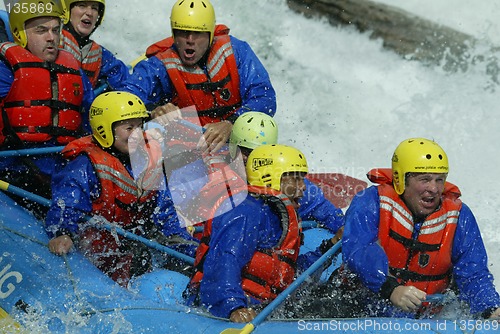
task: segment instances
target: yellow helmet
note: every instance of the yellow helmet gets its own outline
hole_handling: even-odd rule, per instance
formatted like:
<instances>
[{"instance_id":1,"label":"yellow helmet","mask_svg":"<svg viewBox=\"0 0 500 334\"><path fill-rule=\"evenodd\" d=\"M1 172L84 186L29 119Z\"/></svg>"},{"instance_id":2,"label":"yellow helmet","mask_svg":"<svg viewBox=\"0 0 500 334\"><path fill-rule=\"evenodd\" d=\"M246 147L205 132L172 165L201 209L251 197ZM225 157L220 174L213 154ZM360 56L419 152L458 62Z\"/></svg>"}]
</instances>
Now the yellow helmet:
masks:
<instances>
[{"instance_id":1,"label":"yellow helmet","mask_svg":"<svg viewBox=\"0 0 500 334\"><path fill-rule=\"evenodd\" d=\"M204 32L210 32L210 45L214 37L215 23L216 22L214 9L209 0L179 0L173 5L170 18L171 22L172 36L174 35L174 29L182 30Z\"/></svg>"},{"instance_id":2,"label":"yellow helmet","mask_svg":"<svg viewBox=\"0 0 500 334\"><path fill-rule=\"evenodd\" d=\"M70 20L71 14L70 16L71 7L74 3L81 2L85 0L62 0L63 15L64 23L65 24L67 24ZM92 2L97 2L99 5L99 11L98 9L99 16L94 30L101 24L104 17L105 9L105 0L89 0Z\"/></svg>"},{"instance_id":3,"label":"yellow helmet","mask_svg":"<svg viewBox=\"0 0 500 334\"><path fill-rule=\"evenodd\" d=\"M275 144L276 145L262 145L254 149L249 156L246 166L247 176L247 180L250 185L268 187L281 192L281 178L284 173L291 172L308 172L308 168L306 159L302 152L293 147Z\"/></svg>"},{"instance_id":4,"label":"yellow helmet","mask_svg":"<svg viewBox=\"0 0 500 334\"><path fill-rule=\"evenodd\" d=\"M14 42L23 47L26 47L27 43L27 36L25 30L25 23L31 19L42 17L54 17L62 19L63 12L60 0L20 0L14 2L9 14L9 19L10 29L14 38Z\"/></svg>"},{"instance_id":5,"label":"yellow helmet","mask_svg":"<svg viewBox=\"0 0 500 334\"><path fill-rule=\"evenodd\" d=\"M394 152L392 160L393 185L396 192L400 195L405 191L405 180L406 174L411 172L422 173L448 173L449 169L448 159L446 154L442 148L434 141L423 138L410 138L400 143Z\"/></svg>"},{"instance_id":6,"label":"yellow helmet","mask_svg":"<svg viewBox=\"0 0 500 334\"><path fill-rule=\"evenodd\" d=\"M250 111L252 112L246 112L239 116L233 125L229 141L231 156L234 158L236 154L237 146L245 147L252 150L259 146L266 144L277 144L278 138L278 128L276 123L272 117L262 112Z\"/></svg>"},{"instance_id":7,"label":"yellow helmet","mask_svg":"<svg viewBox=\"0 0 500 334\"><path fill-rule=\"evenodd\" d=\"M90 108L89 116L90 124L94 137L102 147L107 148L111 147L114 142L114 137L112 127L113 123L124 120L138 118L145 118L150 117L142 100L133 94L126 92L111 91L100 95L94 100Z\"/></svg>"}]
</instances>

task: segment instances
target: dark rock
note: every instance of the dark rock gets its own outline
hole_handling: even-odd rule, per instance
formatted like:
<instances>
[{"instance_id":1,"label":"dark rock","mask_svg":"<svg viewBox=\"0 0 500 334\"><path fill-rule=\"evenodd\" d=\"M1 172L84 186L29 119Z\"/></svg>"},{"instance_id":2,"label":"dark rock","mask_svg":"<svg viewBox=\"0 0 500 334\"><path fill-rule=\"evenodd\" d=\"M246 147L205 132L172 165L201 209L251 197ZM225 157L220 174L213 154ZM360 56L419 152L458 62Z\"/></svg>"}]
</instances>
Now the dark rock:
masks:
<instances>
[{"instance_id":1,"label":"dark rock","mask_svg":"<svg viewBox=\"0 0 500 334\"><path fill-rule=\"evenodd\" d=\"M429 65L440 65L447 71L466 71L471 64L479 62L486 62L486 70L496 84L499 68L495 54L497 50L493 49L489 50L487 55L472 55L471 51L478 42L471 36L442 25L438 24L394 7L365 0L287 0L289 8L304 15L309 18L314 17L325 17L333 26L350 26L361 32L369 34L370 38L383 40L383 46L410 60L417 60Z\"/></svg>"}]
</instances>

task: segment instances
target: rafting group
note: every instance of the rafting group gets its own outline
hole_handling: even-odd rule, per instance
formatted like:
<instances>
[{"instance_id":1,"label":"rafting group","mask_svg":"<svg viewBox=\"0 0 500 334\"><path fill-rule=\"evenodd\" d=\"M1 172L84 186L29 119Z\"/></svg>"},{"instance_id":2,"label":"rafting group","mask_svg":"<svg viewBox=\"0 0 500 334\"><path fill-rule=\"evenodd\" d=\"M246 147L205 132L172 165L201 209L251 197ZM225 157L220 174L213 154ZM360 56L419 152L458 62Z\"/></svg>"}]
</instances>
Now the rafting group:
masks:
<instances>
[{"instance_id":1,"label":"rafting group","mask_svg":"<svg viewBox=\"0 0 500 334\"><path fill-rule=\"evenodd\" d=\"M325 193L325 184L314 180L305 154L296 147L279 144L278 134L276 94L268 73L248 43L231 36L229 27L216 23L214 8L209 0L177 0L170 13L171 36L151 44L132 68L91 38L105 16L106 0L81 1L67 0L5 0L6 11L0 16L0 156L0 179L6 191L10 185L50 200L48 207L19 194L9 195L44 223L50 252L59 256L81 251L94 265L126 290L137 277L161 268L176 271L189 278L183 296L185 303L234 322L251 322L263 308L288 288L301 274L320 261L334 248L341 252L342 262L327 281L315 284L297 300L286 303L286 314L324 318L355 317L387 317L426 318L438 316L444 305L432 297L448 295L466 304L468 316L479 319L500 318L500 296L495 290L478 224L470 208L461 201L458 187L447 181L449 166L445 151L437 142L424 138L409 138L398 143L390 160L391 168L372 169L367 175L373 186L361 188L346 208L337 207ZM96 222L103 221L173 250L171 254L152 252L148 245L102 228ZM317 245L309 245L303 230L304 221L314 221L330 235ZM45 148L55 148L53 155L32 153ZM312 249L301 253L304 243Z\"/></svg>"}]
</instances>

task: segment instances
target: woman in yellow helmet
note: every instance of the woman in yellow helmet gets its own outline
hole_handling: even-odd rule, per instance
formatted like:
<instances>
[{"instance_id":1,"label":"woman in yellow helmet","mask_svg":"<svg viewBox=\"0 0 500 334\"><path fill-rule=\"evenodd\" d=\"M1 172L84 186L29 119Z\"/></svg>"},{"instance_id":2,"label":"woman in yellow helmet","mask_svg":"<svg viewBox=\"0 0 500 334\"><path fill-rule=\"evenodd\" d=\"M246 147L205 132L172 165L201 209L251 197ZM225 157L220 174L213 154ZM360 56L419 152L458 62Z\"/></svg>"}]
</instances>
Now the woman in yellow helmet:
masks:
<instances>
[{"instance_id":1,"label":"woman in yellow helmet","mask_svg":"<svg viewBox=\"0 0 500 334\"><path fill-rule=\"evenodd\" d=\"M91 39L91 35L100 25L104 17L105 9L105 0L80 1L78 0L63 0L64 12L64 23L61 42L61 47L72 54L80 63L82 68L89 77L94 88L107 84L111 90L128 77L129 73L128 67L122 61L118 59L109 51Z\"/></svg>"}]
</instances>

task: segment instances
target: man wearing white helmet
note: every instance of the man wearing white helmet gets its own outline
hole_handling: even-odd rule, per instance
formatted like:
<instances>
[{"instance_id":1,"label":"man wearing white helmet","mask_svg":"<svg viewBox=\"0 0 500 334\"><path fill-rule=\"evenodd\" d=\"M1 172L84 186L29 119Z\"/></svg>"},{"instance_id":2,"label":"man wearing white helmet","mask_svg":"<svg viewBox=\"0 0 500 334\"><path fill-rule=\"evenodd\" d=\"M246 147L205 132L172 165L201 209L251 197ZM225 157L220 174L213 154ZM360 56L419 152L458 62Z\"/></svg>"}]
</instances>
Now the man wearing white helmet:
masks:
<instances>
[{"instance_id":1,"label":"man wearing white helmet","mask_svg":"<svg viewBox=\"0 0 500 334\"><path fill-rule=\"evenodd\" d=\"M428 295L445 293L450 289L456 289L460 299L468 304L473 315L484 318L500 318L500 298L493 284L493 278L488 268L486 252L476 220L470 209L460 199L460 189L446 181L449 169L447 155L436 142L423 138L411 138L400 143L394 152L392 159L392 169L373 169L368 175L371 181L379 185L367 189L355 197L346 213L346 224L342 248L347 267L359 279L356 291L365 316L379 316L426 317L440 310L427 302Z\"/></svg>"},{"instance_id":2,"label":"man wearing white helmet","mask_svg":"<svg viewBox=\"0 0 500 334\"><path fill-rule=\"evenodd\" d=\"M182 116L206 128L204 136L208 151L216 152L227 142L234 122L238 116L249 110L259 110L273 116L276 108L276 97L267 72L260 61L247 43L229 35L229 29L224 26L216 26L215 11L209 0L179 0L173 5L170 19L173 38L169 39L164 46L136 65L131 78L120 88L136 94L148 104L159 106L153 112L153 117L189 107L194 107L194 112Z\"/></svg>"}]
</instances>

